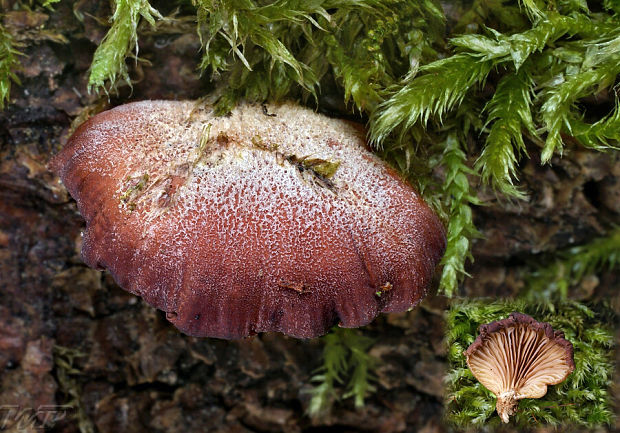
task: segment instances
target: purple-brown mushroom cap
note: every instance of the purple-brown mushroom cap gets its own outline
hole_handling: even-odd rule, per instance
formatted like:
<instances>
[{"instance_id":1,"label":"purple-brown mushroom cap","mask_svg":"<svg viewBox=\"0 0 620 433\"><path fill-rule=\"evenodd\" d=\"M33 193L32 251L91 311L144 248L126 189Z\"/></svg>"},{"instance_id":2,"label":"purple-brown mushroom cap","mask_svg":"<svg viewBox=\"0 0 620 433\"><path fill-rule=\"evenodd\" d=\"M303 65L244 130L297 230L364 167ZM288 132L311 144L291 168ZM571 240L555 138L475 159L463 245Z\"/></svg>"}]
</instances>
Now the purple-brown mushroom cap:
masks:
<instances>
[{"instance_id":1,"label":"purple-brown mushroom cap","mask_svg":"<svg viewBox=\"0 0 620 433\"><path fill-rule=\"evenodd\" d=\"M86 222L82 252L84 261L91 267L109 270L119 285L167 313L167 318L183 332L195 336L238 338L261 332L273 331L307 339L324 334L331 326L356 327L370 323L378 313L407 311L423 298L445 247L444 229L440 221L408 183L367 149L363 129L349 122L329 118L292 104L261 106L241 105L226 117L216 117L211 107L188 102L146 101L120 106L95 116L80 126L49 166L61 178Z\"/></svg>"}]
</instances>

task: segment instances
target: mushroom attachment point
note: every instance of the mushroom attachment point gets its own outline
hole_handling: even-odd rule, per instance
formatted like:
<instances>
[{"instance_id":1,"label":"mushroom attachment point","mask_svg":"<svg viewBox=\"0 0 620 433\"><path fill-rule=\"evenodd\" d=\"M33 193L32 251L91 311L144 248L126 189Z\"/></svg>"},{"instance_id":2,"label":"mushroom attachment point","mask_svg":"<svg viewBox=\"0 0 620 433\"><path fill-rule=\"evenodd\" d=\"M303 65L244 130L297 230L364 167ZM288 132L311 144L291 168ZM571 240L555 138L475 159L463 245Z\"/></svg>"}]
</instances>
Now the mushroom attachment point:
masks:
<instances>
[{"instance_id":1,"label":"mushroom attachment point","mask_svg":"<svg viewBox=\"0 0 620 433\"><path fill-rule=\"evenodd\" d=\"M217 117L212 107L190 101L145 101L121 106L94 116L78 128L61 152L50 162L50 168L60 176L86 222L82 251L83 261L94 268L108 269L119 285L167 313L166 318L188 335L227 338L239 338L270 330L305 339L320 336L337 323L346 328L367 325L380 312L404 312L422 300L445 248L445 232L441 222L412 187L367 148L364 129L358 124L321 115L292 103L268 106L241 104L227 116Z\"/></svg>"},{"instance_id":2,"label":"mushroom attachment point","mask_svg":"<svg viewBox=\"0 0 620 433\"><path fill-rule=\"evenodd\" d=\"M541 398L546 394L548 385L554 385L563 382L574 369L573 347L561 331L554 331L548 323L539 322L524 313L512 312L508 318L480 326L479 335L474 342L465 352L467 363L474 376L497 397L496 409L503 422L508 423L509 417L515 414L518 406L518 400L525 398Z\"/></svg>"}]
</instances>

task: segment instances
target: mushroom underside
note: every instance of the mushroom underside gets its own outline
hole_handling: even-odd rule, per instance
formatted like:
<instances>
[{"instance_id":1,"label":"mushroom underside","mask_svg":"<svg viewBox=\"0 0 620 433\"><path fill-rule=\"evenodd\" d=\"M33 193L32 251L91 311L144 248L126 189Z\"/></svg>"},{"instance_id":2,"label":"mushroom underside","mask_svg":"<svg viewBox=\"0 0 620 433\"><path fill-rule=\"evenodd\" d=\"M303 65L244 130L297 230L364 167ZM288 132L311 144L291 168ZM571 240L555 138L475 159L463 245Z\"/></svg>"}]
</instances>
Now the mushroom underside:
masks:
<instances>
[{"instance_id":1,"label":"mushroom underside","mask_svg":"<svg viewBox=\"0 0 620 433\"><path fill-rule=\"evenodd\" d=\"M525 398L540 398L546 394L548 386L562 383L574 369L573 352L572 344L565 339L562 331L554 331L549 324L538 322L523 313L513 313L506 319L481 326L479 335L476 340L465 352L468 366L476 378L497 397L496 409L503 422L507 423L510 417L516 413L519 400Z\"/></svg>"}]
</instances>

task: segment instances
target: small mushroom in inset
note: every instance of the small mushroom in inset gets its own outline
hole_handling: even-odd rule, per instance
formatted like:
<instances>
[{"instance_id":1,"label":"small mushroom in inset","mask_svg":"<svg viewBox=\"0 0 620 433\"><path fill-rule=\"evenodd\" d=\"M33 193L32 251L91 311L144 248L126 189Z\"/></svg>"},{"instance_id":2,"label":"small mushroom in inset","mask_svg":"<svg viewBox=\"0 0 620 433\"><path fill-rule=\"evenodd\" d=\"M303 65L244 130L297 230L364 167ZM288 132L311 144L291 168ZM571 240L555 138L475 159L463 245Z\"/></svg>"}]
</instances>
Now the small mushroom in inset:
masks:
<instances>
[{"instance_id":1,"label":"small mushroom in inset","mask_svg":"<svg viewBox=\"0 0 620 433\"><path fill-rule=\"evenodd\" d=\"M423 298L446 245L443 225L417 192L387 165L367 149L364 128L351 122L329 118L293 104L266 106L242 104L225 117L217 117L212 108L187 101L146 101L128 104L99 114L79 127L50 165L75 199L86 224L82 253L84 261L92 267L109 270L119 285L167 313L166 317L183 332L195 336L238 338L269 330L306 338L323 335L333 324L354 328L368 323L380 312L408 311Z\"/></svg>"},{"instance_id":2,"label":"small mushroom in inset","mask_svg":"<svg viewBox=\"0 0 620 433\"><path fill-rule=\"evenodd\" d=\"M518 405L518 400L525 398L541 398L547 393L547 386L562 383L575 368L572 344L564 338L563 332L553 330L549 324L540 322L525 314L513 312L508 318L480 326L479 335L472 345L465 351L468 366L476 378L497 397L496 409L503 422L508 424L509 416L515 415Z\"/></svg>"}]
</instances>

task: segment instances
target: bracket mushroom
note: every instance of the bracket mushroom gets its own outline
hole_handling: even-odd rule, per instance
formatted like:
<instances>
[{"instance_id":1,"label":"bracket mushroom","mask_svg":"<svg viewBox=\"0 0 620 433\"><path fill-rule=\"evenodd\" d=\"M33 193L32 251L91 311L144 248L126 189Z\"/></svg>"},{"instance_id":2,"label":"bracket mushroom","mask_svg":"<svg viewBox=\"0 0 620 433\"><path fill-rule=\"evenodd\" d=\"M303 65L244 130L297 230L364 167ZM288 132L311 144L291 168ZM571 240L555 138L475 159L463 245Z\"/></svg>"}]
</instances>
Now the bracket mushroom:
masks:
<instances>
[{"instance_id":1,"label":"bracket mushroom","mask_svg":"<svg viewBox=\"0 0 620 433\"><path fill-rule=\"evenodd\" d=\"M212 107L188 101L145 101L120 106L95 116L80 126L49 166L60 176L86 222L82 252L84 263L99 269L108 269L121 287L144 298L148 303L166 312L166 317L183 332L195 336L239 338L262 332L280 332L300 338L312 338L326 333L331 326L356 327L369 323L378 313L408 311L423 298L445 248L445 231L440 221L412 187L367 148L364 128L351 122L329 118L294 104L269 105L267 113L260 105L242 104L227 116L217 117Z\"/></svg>"},{"instance_id":2,"label":"bracket mushroom","mask_svg":"<svg viewBox=\"0 0 620 433\"><path fill-rule=\"evenodd\" d=\"M503 422L508 423L509 417L515 414L518 406L518 400L525 398L541 398L546 394L548 385L554 385L563 382L574 369L573 346L564 336L563 331L554 331L548 323L539 322L525 314L514 312L505 319L480 326L478 336L472 345L464 352L468 366L476 378L497 397L496 409Z\"/></svg>"}]
</instances>

